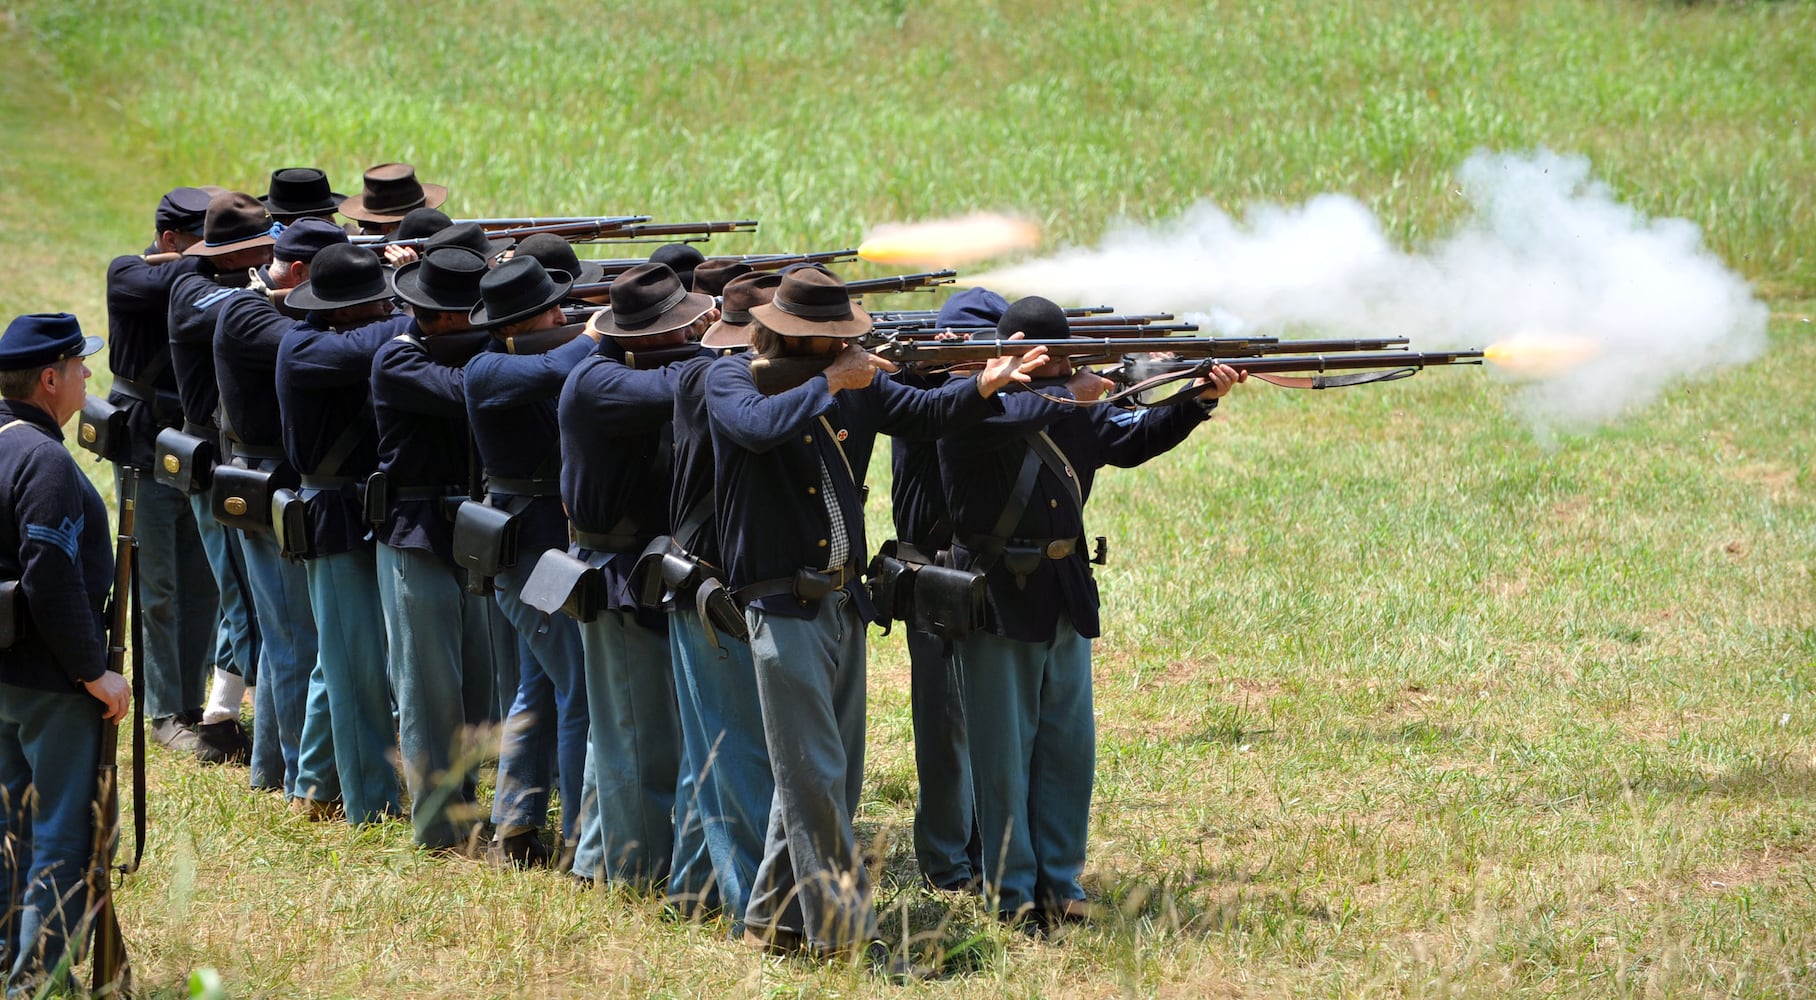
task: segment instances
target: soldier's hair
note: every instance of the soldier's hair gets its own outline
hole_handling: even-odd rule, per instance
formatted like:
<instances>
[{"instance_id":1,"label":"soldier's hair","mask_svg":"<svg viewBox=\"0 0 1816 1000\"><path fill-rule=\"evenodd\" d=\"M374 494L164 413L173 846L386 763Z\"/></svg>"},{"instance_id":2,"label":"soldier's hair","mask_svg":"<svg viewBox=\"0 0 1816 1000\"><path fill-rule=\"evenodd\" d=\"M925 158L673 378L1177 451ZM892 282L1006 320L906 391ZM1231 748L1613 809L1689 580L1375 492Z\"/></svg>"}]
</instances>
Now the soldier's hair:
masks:
<instances>
[{"instance_id":1,"label":"soldier's hair","mask_svg":"<svg viewBox=\"0 0 1816 1000\"><path fill-rule=\"evenodd\" d=\"M754 357L773 358L780 357L786 353L782 337L759 321L753 319L750 325L750 336L751 352Z\"/></svg>"},{"instance_id":2,"label":"soldier's hair","mask_svg":"<svg viewBox=\"0 0 1816 1000\"><path fill-rule=\"evenodd\" d=\"M29 368L0 371L0 398L11 400L27 400L35 393L40 380L41 373L62 363L58 361Z\"/></svg>"}]
</instances>

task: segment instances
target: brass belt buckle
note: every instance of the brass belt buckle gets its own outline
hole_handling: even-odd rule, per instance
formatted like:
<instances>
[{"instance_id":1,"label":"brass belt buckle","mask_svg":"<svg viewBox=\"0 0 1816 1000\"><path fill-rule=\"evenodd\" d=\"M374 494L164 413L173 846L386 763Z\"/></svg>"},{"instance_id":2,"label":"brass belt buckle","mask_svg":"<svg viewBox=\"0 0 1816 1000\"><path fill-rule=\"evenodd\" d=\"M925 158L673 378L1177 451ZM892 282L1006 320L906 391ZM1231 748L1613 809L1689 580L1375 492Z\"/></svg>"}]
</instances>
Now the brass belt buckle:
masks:
<instances>
[{"instance_id":1,"label":"brass belt buckle","mask_svg":"<svg viewBox=\"0 0 1816 1000\"><path fill-rule=\"evenodd\" d=\"M1056 539L1049 542L1044 550L1050 560L1061 560L1071 555L1075 548L1075 541L1071 539Z\"/></svg>"}]
</instances>

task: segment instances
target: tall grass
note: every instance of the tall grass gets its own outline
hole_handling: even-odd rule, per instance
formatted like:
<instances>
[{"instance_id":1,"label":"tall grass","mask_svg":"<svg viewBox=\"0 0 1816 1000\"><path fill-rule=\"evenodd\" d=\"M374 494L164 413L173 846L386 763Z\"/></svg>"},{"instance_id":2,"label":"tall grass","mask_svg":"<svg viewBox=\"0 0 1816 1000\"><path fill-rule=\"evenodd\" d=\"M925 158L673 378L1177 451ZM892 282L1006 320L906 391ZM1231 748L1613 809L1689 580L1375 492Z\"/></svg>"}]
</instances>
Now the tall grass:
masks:
<instances>
[{"instance_id":1,"label":"tall grass","mask_svg":"<svg viewBox=\"0 0 1816 1000\"><path fill-rule=\"evenodd\" d=\"M1474 148L1583 152L1623 202L1702 224L1710 245L1773 301L1773 348L1761 362L1676 391L1610 429L1537 444L1505 405L1510 389L1467 368L1336 394L1245 387L1183 448L1146 468L1103 477L1090 524L1113 539L1097 674L1099 757L1089 876L1110 917L1057 943L1032 942L998 928L977 905L919 889L906 829L915 796L904 656L894 637L874 642L870 759L860 826L880 852L884 931L946 956L956 976L910 990L941 995L1808 995L1816 982L1816 701L1816 562L1809 415L1816 407L1816 163L1813 4L1600 2L1116 3L567 4L142 5L27 1L0 14L12 58L0 67L0 308L70 307L99 324L101 264L142 244L156 196L175 183L221 183L259 193L273 167L318 164L347 192L367 164L402 158L452 188L455 215L642 211L665 219L760 217L760 235L716 240L726 250L844 247L875 222L983 208L1027 211L1058 241L1090 241L1114 218L1161 219L1204 197L1230 207L1338 190L1361 197L1410 245L1440 235L1461 210L1449 173ZM407 829L308 826L239 787L244 775L155 757L152 863L119 894L145 983L171 990L195 966L217 966L234 995L870 995L892 991L855 970L760 961L723 938L723 926L676 925L634 893L572 893L561 880L430 860L409 849ZM887 511L871 509L873 537L887 537Z\"/></svg>"}]
</instances>

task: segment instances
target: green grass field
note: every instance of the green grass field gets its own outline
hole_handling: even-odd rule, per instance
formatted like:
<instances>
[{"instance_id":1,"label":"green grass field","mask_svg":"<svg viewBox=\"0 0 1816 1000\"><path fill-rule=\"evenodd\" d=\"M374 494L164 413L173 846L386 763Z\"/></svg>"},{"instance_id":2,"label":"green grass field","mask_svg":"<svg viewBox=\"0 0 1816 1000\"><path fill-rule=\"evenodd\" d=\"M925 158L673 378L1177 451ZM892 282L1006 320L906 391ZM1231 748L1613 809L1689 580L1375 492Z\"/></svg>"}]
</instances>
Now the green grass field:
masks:
<instances>
[{"instance_id":1,"label":"green grass field","mask_svg":"<svg viewBox=\"0 0 1816 1000\"><path fill-rule=\"evenodd\" d=\"M100 331L104 262L146 244L152 204L171 185L211 182L259 193L273 167L317 164L350 193L365 165L400 158L453 189L453 215L644 213L663 219L761 218L760 235L716 240L709 253L853 246L870 224L984 209L1020 211L1042 221L1051 245L1092 242L1115 219L1164 219L1204 197L1229 209L1335 191L1361 198L1408 247L1443 236L1461 213L1451 173L1472 151L1546 148L1587 157L1618 199L1653 217L1687 217L1772 308L1771 347L1761 360L1673 390L1610 427L1538 443L1510 406L1515 389L1472 368L1334 394L1245 386L1174 455L1101 480L1091 524L1114 539L1096 673L1099 747L1088 882L1111 912L1099 925L1047 943L998 928L979 907L917 889L908 830L915 793L904 653L896 636L873 641L869 762L860 825L886 859L877 890L886 935L947 959L950 977L900 989L853 970L758 959L711 926L673 924L649 898L421 856L401 823L360 830L307 824L244 786L244 771L203 769L154 752L150 859L118 895L141 981L155 995L178 994L192 969L214 967L232 996L900 995L961 996L1808 996L1816 992L1816 561L1810 415L1816 408L1816 3L1313 2L644 4L139 4L23 0L0 12L0 313L69 309ZM873 538L887 537L887 510L872 505Z\"/></svg>"}]
</instances>

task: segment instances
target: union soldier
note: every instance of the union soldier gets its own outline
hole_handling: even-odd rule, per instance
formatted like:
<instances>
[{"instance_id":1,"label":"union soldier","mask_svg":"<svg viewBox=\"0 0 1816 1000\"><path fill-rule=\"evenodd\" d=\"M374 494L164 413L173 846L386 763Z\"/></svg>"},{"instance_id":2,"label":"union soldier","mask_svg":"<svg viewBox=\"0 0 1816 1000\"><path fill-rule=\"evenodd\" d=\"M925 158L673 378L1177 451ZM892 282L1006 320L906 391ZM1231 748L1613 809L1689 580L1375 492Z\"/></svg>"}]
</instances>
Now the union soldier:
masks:
<instances>
[{"instance_id":1,"label":"union soldier","mask_svg":"<svg viewBox=\"0 0 1816 1000\"><path fill-rule=\"evenodd\" d=\"M386 665L386 639L378 592L375 556L359 489L377 466L377 435L372 415L370 381L373 356L381 345L410 329L411 319L393 314L390 285L378 256L365 248L341 244L325 248L313 258L309 279L291 291L287 304L311 315L284 335L277 359L276 383L285 451L299 476L308 540L303 558L319 641L318 662L329 704L326 720L317 711L304 714L303 743L311 746L321 724L331 725L333 756L348 822L364 824L401 811L391 750L395 743Z\"/></svg>"},{"instance_id":2,"label":"union soldier","mask_svg":"<svg viewBox=\"0 0 1816 1000\"><path fill-rule=\"evenodd\" d=\"M911 665L911 710L918 792L913 824L913 846L923 878L936 889L965 891L980 883L982 844L974 817L965 710L958 657L943 639L905 624L905 637ZM951 547L953 529L942 491L936 443L896 437L892 444L892 510L898 537L930 555ZM936 327L994 325L1009 305L1000 295L983 288L971 288L952 296L938 311ZM935 388L949 377L905 371L895 377L919 388Z\"/></svg>"},{"instance_id":3,"label":"union soldier","mask_svg":"<svg viewBox=\"0 0 1816 1000\"><path fill-rule=\"evenodd\" d=\"M193 272L180 276L171 287L167 317L171 362L183 414L183 431L218 447L222 442L218 416L219 390L216 378L213 345L219 314L226 300L251 282L251 271L272 261L274 223L262 204L244 192L221 192L210 200L204 220L203 239L186 247L182 253L198 261ZM188 496L193 516L216 585L226 648L231 650L230 658L248 684L256 684L260 641L240 539L214 519L209 492L202 490ZM181 715L164 723L166 732L189 717ZM237 717L220 721L237 730ZM154 717L154 732L158 727L157 710L147 707ZM217 654L217 665L227 658Z\"/></svg>"},{"instance_id":4,"label":"union soldier","mask_svg":"<svg viewBox=\"0 0 1816 1000\"><path fill-rule=\"evenodd\" d=\"M118 463L134 470L137 493L146 710L154 719L153 732L167 747L193 751L207 761L226 762L238 745L237 707L231 727L204 720L203 690L211 662L214 666L216 700L226 702L232 675L252 673L256 643L250 630L240 633L241 647L235 647L229 634L224 655L217 657L217 631L222 621L219 596L188 496L151 478L156 436L161 429L182 427L183 413L172 368L169 341L169 292L178 278L201 271L203 257L188 256L151 264L152 255L178 254L201 238L210 192L183 186L163 195L154 214L154 242L141 254L122 255L109 264L106 280L109 362L114 377L107 401L127 411L125 447ZM116 468L116 488L123 503L126 479Z\"/></svg>"},{"instance_id":5,"label":"union soldier","mask_svg":"<svg viewBox=\"0 0 1816 1000\"><path fill-rule=\"evenodd\" d=\"M6 885L6 927L0 947L0 967L8 997L63 992L72 935L80 935L89 901L85 872L94 846L96 783L102 727L124 718L131 692L125 677L107 670L105 604L115 566L103 501L64 446L60 427L83 407L89 371L83 359L101 349L100 339L84 336L75 317L65 313L17 316L0 337L0 580L13 581L17 592L7 603L14 639L0 654L0 880Z\"/></svg>"},{"instance_id":6,"label":"union soldier","mask_svg":"<svg viewBox=\"0 0 1816 1000\"><path fill-rule=\"evenodd\" d=\"M305 571L301 564L284 556L269 526L231 530L243 552L247 586L257 613L261 644L255 706L253 787L277 789L306 801L317 795L328 801L339 796L330 747L311 752L307 786L299 790L298 777L304 772L303 731L311 677L316 670L318 640ZM232 464L264 472L288 482L296 475L283 449L282 421L276 388L277 357L285 334L296 325L297 317L274 306L271 297L248 290L229 296L220 306L214 347L216 379ZM264 282L273 290L286 293L309 279L312 261L324 248L349 242L343 229L319 219L306 219L287 227L277 240ZM316 694L319 702L327 697L324 689Z\"/></svg>"},{"instance_id":7,"label":"union soldier","mask_svg":"<svg viewBox=\"0 0 1816 1000\"><path fill-rule=\"evenodd\" d=\"M958 565L987 571L988 628L960 640L968 731L977 820L982 836L983 877L1001 917L1042 923L1084 919L1089 912L1079 880L1082 873L1094 762L1090 640L1099 634L1097 591L1086 556L1082 512L1098 469L1106 465L1131 467L1172 449L1207 419L1216 402L1242 376L1220 364L1195 400L1176 407L1140 413L1052 401L1037 393L1018 393L1004 400L1004 411L962 434L938 442L940 472L954 533L953 555ZM1065 311L1048 300L1029 296L1005 310L994 334L1040 340L1069 337ZM1058 357L1034 373L1036 386L1049 396L1087 401L1101 396L1110 383L1086 370L1073 375L1067 360Z\"/></svg>"},{"instance_id":8,"label":"union soldier","mask_svg":"<svg viewBox=\"0 0 1816 1000\"><path fill-rule=\"evenodd\" d=\"M697 778L694 808L700 818L721 905L740 935L752 884L761 859L774 788L749 643L709 629L698 611L697 586L676 594L669 615L669 650L674 666L683 745L682 768ZM712 354L676 365L672 442L674 474L668 516L674 543L701 566L701 575L719 584L724 573L714 508L715 463L706 403L706 378L718 353L747 349L753 320L750 310L771 300L782 277L772 271L744 275L726 285L719 319L703 333L701 342Z\"/></svg>"},{"instance_id":9,"label":"union soldier","mask_svg":"<svg viewBox=\"0 0 1816 1000\"><path fill-rule=\"evenodd\" d=\"M568 376L558 404L562 443L561 494L572 524L575 556L599 569L602 607L579 627L583 650L593 758L600 766L597 795L606 852L598 879L652 886L668 880L668 895L683 912L699 912L714 905L709 866L692 775L685 772L665 616L658 610L641 608L628 580L640 553L655 537L667 533L671 451L668 430L673 415L677 362L704 352L687 344L689 330L705 329L714 308L711 297L689 293L665 264L643 264L626 271L614 281L611 310L595 314L587 327L606 335L595 354L580 362Z\"/></svg>"},{"instance_id":10,"label":"union soldier","mask_svg":"<svg viewBox=\"0 0 1816 1000\"><path fill-rule=\"evenodd\" d=\"M480 300L479 282L488 269L484 258L460 246L436 249L392 274L393 293L409 307L413 327L381 346L374 357L370 381L378 438L378 463L387 496L382 520L376 526L378 580L399 719L404 778L411 797L410 814L416 843L433 850L454 851L468 847L477 831L476 760L461 751L467 729L497 721L496 695L502 669L515 674L516 636L494 601L468 591L453 559L448 500L467 491L472 471L464 387L466 362L486 345L489 335L470 329L469 312Z\"/></svg>"},{"instance_id":11,"label":"union soldier","mask_svg":"<svg viewBox=\"0 0 1816 1000\"><path fill-rule=\"evenodd\" d=\"M1000 411L996 390L1021 379L1022 358L997 358L980 374L924 393L874 375L895 367L850 343L871 328L869 316L852 304L844 283L824 267L804 267L786 273L771 304L753 308L755 353L765 359L798 355L835 358L822 372L793 388L768 396L757 388L748 358L733 356L714 362L706 387L717 473L716 513L729 581L744 600L767 744L776 784L764 854L745 916L750 944L844 955L868 949L877 932L866 867L858 855L851 822L861 788L865 721L865 623L878 617L858 574L867 557L858 470L867 468L878 432L933 438ZM1045 359L1037 349L1024 360L1030 369Z\"/></svg>"},{"instance_id":12,"label":"union soldier","mask_svg":"<svg viewBox=\"0 0 1816 1000\"><path fill-rule=\"evenodd\" d=\"M481 301L471 314L472 325L492 333L486 349L466 363L465 387L468 416L487 481L487 504L516 514L517 561L495 577L495 600L534 655L522 661L517 690L506 721L492 818L498 855L524 865L544 864L548 854L539 837L546 817L550 779L549 737L553 736L562 798L562 839L575 850L571 870L589 876L603 865L604 853L591 759L582 651L574 621L563 612L545 617L521 601L522 586L543 550L565 547L569 531L560 498L561 449L556 403L568 373L596 348L600 334L575 327L560 333L566 318L559 305L572 283L569 274L548 271L532 257L512 258L489 271L481 281Z\"/></svg>"}]
</instances>

